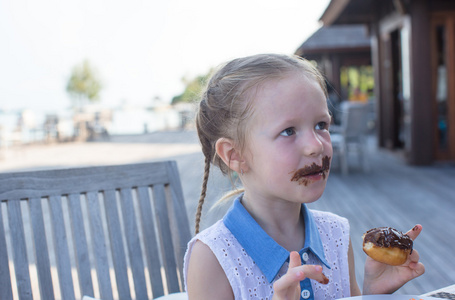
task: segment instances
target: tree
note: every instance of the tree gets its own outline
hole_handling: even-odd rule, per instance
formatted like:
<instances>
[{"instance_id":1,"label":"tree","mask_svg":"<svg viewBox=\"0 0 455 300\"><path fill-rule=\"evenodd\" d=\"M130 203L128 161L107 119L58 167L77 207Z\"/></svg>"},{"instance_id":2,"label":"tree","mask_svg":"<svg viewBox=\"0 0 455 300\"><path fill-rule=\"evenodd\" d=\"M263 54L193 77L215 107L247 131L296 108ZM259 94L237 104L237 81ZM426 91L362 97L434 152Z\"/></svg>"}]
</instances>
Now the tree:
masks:
<instances>
[{"instance_id":1,"label":"tree","mask_svg":"<svg viewBox=\"0 0 455 300\"><path fill-rule=\"evenodd\" d=\"M210 71L208 74L204 75L200 75L193 79L189 80L185 78L182 79L182 80L186 86L184 92L181 94L177 96L173 97L171 104L175 104L183 102L186 103L192 103L199 98L201 92L205 85L210 74Z\"/></svg>"},{"instance_id":2,"label":"tree","mask_svg":"<svg viewBox=\"0 0 455 300\"><path fill-rule=\"evenodd\" d=\"M67 84L66 89L70 95L74 102L74 107L78 107L81 108L84 102L87 100L90 102L94 102L99 101L99 95L102 88L101 82L97 74L94 69L86 59L81 64L77 65L73 68L72 72Z\"/></svg>"}]
</instances>

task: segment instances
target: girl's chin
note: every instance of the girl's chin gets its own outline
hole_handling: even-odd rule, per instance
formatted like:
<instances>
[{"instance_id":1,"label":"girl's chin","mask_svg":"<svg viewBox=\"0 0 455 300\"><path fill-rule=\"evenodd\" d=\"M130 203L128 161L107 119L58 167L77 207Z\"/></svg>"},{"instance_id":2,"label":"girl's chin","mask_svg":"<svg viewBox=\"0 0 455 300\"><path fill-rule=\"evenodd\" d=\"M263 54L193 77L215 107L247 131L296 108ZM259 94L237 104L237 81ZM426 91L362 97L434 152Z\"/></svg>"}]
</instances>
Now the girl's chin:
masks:
<instances>
[{"instance_id":1,"label":"girl's chin","mask_svg":"<svg viewBox=\"0 0 455 300\"><path fill-rule=\"evenodd\" d=\"M305 203L312 203L318 200L319 200L323 193L325 188L325 183L326 182L315 185L317 184L308 185L305 189L301 189L299 193L300 195L300 202Z\"/></svg>"},{"instance_id":2,"label":"girl's chin","mask_svg":"<svg viewBox=\"0 0 455 300\"><path fill-rule=\"evenodd\" d=\"M292 198L294 202L295 201L303 204L304 203L312 203L317 201L321 198L322 194L324 191L324 189L319 190L308 190L308 189L305 191L301 191L297 192L298 195L296 196L295 194Z\"/></svg>"}]
</instances>

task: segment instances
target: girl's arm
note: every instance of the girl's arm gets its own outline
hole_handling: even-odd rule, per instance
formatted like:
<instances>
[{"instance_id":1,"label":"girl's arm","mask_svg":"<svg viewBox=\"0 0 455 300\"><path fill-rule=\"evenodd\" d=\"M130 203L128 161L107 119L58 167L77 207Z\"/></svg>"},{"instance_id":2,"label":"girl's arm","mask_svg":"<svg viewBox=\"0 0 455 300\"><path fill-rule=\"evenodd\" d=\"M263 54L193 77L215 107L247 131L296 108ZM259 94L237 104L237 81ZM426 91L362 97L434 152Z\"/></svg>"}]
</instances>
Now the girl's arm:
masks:
<instances>
[{"instance_id":1,"label":"girl's arm","mask_svg":"<svg viewBox=\"0 0 455 300\"><path fill-rule=\"evenodd\" d=\"M349 241L348 258L349 267L350 283L350 288L351 296L360 296L361 294L356 278L355 269L354 255L351 240Z\"/></svg>"},{"instance_id":2,"label":"girl's arm","mask_svg":"<svg viewBox=\"0 0 455 300\"><path fill-rule=\"evenodd\" d=\"M198 240L194 245L191 254L188 267L187 281L188 297L189 300L195 299L200 300L208 299L209 300L217 299L224 300L233 300L234 297L232 289L224 271L213 253L208 246Z\"/></svg>"},{"instance_id":3,"label":"girl's arm","mask_svg":"<svg viewBox=\"0 0 455 300\"><path fill-rule=\"evenodd\" d=\"M397 266L391 266L375 261L368 256L365 265L365 273L363 290L364 294L382 294L393 293L406 283L411 280L421 275L425 272L425 268L423 264L419 262L419 255L417 251L413 250L407 261L403 265ZM422 230L422 225L416 225L413 229L407 232L407 234L413 241L419 235Z\"/></svg>"}]
</instances>

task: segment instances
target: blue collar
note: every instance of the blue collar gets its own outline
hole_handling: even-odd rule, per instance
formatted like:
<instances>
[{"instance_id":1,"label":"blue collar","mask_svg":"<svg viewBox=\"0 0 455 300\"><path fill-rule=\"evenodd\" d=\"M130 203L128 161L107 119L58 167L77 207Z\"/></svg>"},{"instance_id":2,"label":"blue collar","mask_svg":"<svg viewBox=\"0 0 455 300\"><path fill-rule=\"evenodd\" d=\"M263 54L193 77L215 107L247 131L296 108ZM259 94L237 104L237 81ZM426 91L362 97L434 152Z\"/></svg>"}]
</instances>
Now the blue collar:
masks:
<instances>
[{"instance_id":1,"label":"blue collar","mask_svg":"<svg viewBox=\"0 0 455 300\"><path fill-rule=\"evenodd\" d=\"M242 205L240 200L243 196L239 196L234 202L232 206L223 219L224 224L231 232L250 256L266 277L269 282L272 282L285 262L289 260L290 252L274 241L259 225ZM318 229L311 213L304 203L302 205L302 212L305 224L305 242L304 247L300 252L301 254L309 250L327 267L330 267L326 260Z\"/></svg>"}]
</instances>

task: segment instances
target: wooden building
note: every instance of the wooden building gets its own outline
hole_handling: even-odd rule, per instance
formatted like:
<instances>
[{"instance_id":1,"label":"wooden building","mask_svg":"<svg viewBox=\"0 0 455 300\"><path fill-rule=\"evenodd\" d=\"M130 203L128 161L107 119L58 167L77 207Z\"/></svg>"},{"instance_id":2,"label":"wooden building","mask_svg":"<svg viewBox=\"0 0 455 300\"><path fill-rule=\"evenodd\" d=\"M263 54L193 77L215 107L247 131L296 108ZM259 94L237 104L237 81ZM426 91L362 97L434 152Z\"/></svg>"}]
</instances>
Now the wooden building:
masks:
<instances>
[{"instance_id":1,"label":"wooden building","mask_svg":"<svg viewBox=\"0 0 455 300\"><path fill-rule=\"evenodd\" d=\"M342 72L344 68L354 67L359 68L372 65L371 61L370 40L366 25L335 25L333 26L323 26L302 43L302 45L296 50L295 54L311 61L315 61L319 69L325 76L336 92L345 100L349 98L349 91L347 90L346 83L342 83Z\"/></svg>"},{"instance_id":2,"label":"wooden building","mask_svg":"<svg viewBox=\"0 0 455 300\"><path fill-rule=\"evenodd\" d=\"M378 134L379 146L391 149L403 149L407 160L410 164L421 165L430 164L436 161L455 161L455 1L451 0L331 0L320 19L325 26L348 24L362 24L367 25L371 42L372 63L374 67L376 110L378 114Z\"/></svg>"}]
</instances>

